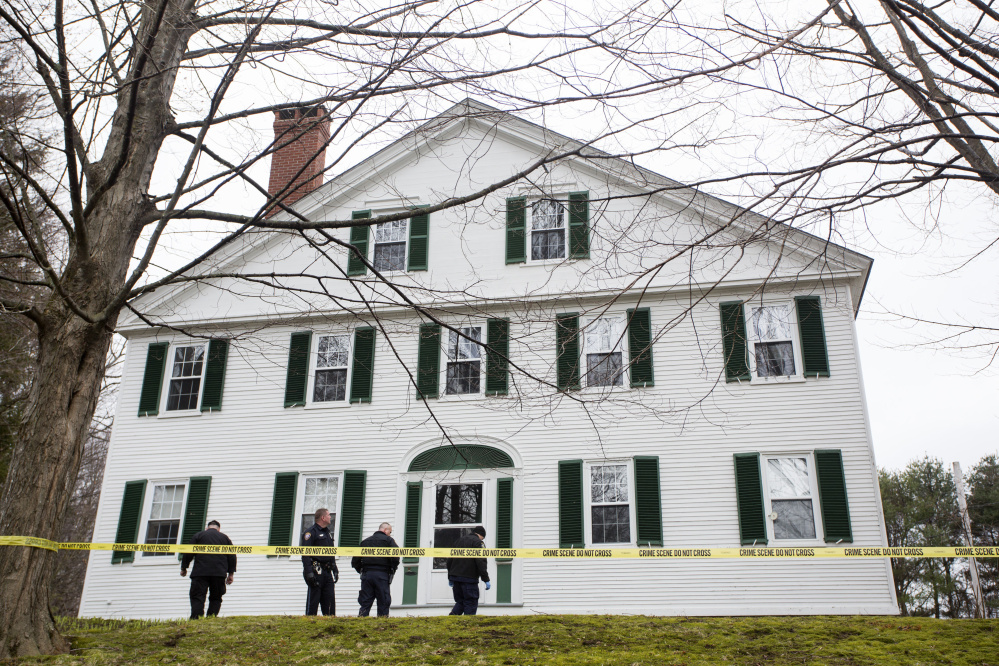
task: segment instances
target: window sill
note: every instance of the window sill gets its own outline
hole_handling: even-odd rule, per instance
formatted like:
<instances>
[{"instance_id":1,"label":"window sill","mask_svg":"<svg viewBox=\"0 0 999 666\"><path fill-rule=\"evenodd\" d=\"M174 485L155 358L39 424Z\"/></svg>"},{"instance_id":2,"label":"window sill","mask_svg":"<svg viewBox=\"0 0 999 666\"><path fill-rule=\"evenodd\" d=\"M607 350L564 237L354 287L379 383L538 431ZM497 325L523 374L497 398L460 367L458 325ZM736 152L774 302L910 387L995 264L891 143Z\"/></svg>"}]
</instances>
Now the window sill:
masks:
<instances>
[{"instance_id":1,"label":"window sill","mask_svg":"<svg viewBox=\"0 0 999 666\"><path fill-rule=\"evenodd\" d=\"M760 377L753 376L749 383L752 385L764 385L787 384L794 384L805 383L806 379L801 375L794 375L792 376Z\"/></svg>"},{"instance_id":2,"label":"window sill","mask_svg":"<svg viewBox=\"0 0 999 666\"><path fill-rule=\"evenodd\" d=\"M523 262L517 262L517 265L521 268L544 267L559 266L585 260L568 257L567 258L540 260L532 260L528 259Z\"/></svg>"},{"instance_id":3,"label":"window sill","mask_svg":"<svg viewBox=\"0 0 999 666\"><path fill-rule=\"evenodd\" d=\"M203 412L198 409L193 409L189 410L174 410L161 412L156 416L160 419L183 418L188 417L201 416Z\"/></svg>"},{"instance_id":4,"label":"window sill","mask_svg":"<svg viewBox=\"0 0 999 666\"><path fill-rule=\"evenodd\" d=\"M346 399L340 401L308 402L304 407L305 410L319 410L338 409L349 408L352 404Z\"/></svg>"}]
</instances>

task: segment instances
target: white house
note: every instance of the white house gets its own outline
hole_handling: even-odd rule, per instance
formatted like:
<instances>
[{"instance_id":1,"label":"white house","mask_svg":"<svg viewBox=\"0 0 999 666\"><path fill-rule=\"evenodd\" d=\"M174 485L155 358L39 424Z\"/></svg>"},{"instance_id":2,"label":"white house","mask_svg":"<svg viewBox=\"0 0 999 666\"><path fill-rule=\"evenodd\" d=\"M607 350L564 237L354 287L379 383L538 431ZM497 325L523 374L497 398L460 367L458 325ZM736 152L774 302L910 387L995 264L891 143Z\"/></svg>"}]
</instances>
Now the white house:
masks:
<instances>
[{"instance_id":1,"label":"white house","mask_svg":"<svg viewBox=\"0 0 999 666\"><path fill-rule=\"evenodd\" d=\"M468 100L326 183L304 156L329 135L322 109L279 113L274 130L305 129L305 137L276 153L270 189L277 193L297 174L295 211L309 219L348 220L400 213L400 220L323 233L272 231L245 234L200 274L240 271L249 279L207 278L156 290L135 305L144 315L121 320L127 352L94 541L178 543L215 518L236 544L295 545L316 507L330 508L339 545L353 545L389 520L401 545L445 547L476 523L487 526L487 547L688 547L886 545L854 320L872 260L823 239L773 224L524 120ZM482 613L819 614L898 613L888 560L795 560L697 559L523 560L488 562L495 585L483 597ZM174 556L92 552L81 604L82 616L165 618L188 615L187 585ZM298 558L242 556L222 614L296 614L304 612L306 590ZM451 603L444 570L430 558L408 561L393 582L393 614L442 614ZM578 150L469 203L437 211L420 210L498 183L553 153ZM337 612L355 614L359 579L342 561ZM344 248L348 239L367 258L368 267Z\"/></svg>"}]
</instances>

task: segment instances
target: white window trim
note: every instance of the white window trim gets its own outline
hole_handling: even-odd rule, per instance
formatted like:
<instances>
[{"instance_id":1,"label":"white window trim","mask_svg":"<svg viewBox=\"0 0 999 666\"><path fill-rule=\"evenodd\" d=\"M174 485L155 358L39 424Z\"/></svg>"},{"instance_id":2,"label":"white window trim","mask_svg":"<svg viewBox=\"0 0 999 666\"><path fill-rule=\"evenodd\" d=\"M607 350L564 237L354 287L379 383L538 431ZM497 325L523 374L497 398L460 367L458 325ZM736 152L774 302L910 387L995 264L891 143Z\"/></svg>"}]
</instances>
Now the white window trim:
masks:
<instances>
[{"instance_id":1,"label":"white window trim","mask_svg":"<svg viewBox=\"0 0 999 666\"><path fill-rule=\"evenodd\" d=\"M450 324L452 328L457 329L476 327L480 329L480 352L479 391L475 393L447 394L447 367L449 360L447 351L451 333L451 328L441 327L441 338L439 368L439 400L465 400L483 398L485 393L486 367L487 322L483 320L473 320L454 324Z\"/></svg>"},{"instance_id":2,"label":"white window trim","mask_svg":"<svg viewBox=\"0 0 999 666\"><path fill-rule=\"evenodd\" d=\"M305 409L332 409L350 407L350 394L354 356L354 328L346 328L341 331L335 330L312 331L310 346L309 371L306 388L306 400ZM347 358L345 396L343 401L314 401L314 387L317 368L319 339L328 336L347 336Z\"/></svg>"},{"instance_id":3,"label":"white window trim","mask_svg":"<svg viewBox=\"0 0 999 666\"><path fill-rule=\"evenodd\" d=\"M813 452L809 451L796 451L792 452L768 453L760 453L761 471L765 508L765 519L768 541L782 546L813 546L817 544L824 544L824 530L821 518L817 481ZM768 465L768 460L778 458L797 458L805 458L809 477L815 532L815 539L777 539L774 535L773 521L771 517L773 512L770 495Z\"/></svg>"},{"instance_id":4,"label":"white window trim","mask_svg":"<svg viewBox=\"0 0 999 666\"><path fill-rule=\"evenodd\" d=\"M758 300L743 303L746 326L747 350L751 384L796 383L804 383L803 365L800 338L798 329L796 303L792 298L785 299L767 300L762 303ZM751 320L753 309L761 307L779 306L786 305L790 306L790 322L792 350L795 367L795 374L778 376L764 377L758 376L757 369L755 347L756 341L752 331Z\"/></svg>"},{"instance_id":5,"label":"white window trim","mask_svg":"<svg viewBox=\"0 0 999 666\"><path fill-rule=\"evenodd\" d=\"M147 530L154 492L156 486L179 485L184 484L183 497L177 543L181 541L190 483L190 477L183 478L147 479L137 539L137 543L145 544ZM137 551L132 565L141 566L178 566L177 554L157 556L145 556L141 551Z\"/></svg>"},{"instance_id":6,"label":"white window trim","mask_svg":"<svg viewBox=\"0 0 999 666\"><path fill-rule=\"evenodd\" d=\"M563 264L571 260L569 248L570 243L569 196L570 190L560 190L547 195L539 195L535 192L526 197L525 208L525 228L526 246L525 250L526 260L521 266L530 265L539 266ZM555 200L564 207L564 256L560 258L536 260L532 258L533 217L533 205L542 200Z\"/></svg>"},{"instance_id":7,"label":"white window trim","mask_svg":"<svg viewBox=\"0 0 999 666\"><path fill-rule=\"evenodd\" d=\"M583 469L584 483L584 542L589 548L624 547L637 547L637 531L634 468L632 459L628 458L615 459L584 461ZM611 465L624 465L627 471L628 479L628 497L630 532L632 539L628 542L611 542L598 544L593 542L591 509L592 505L591 471L592 467L610 466Z\"/></svg>"},{"instance_id":8,"label":"white window trim","mask_svg":"<svg viewBox=\"0 0 999 666\"><path fill-rule=\"evenodd\" d=\"M202 402L208 361L209 341L205 340L198 342L186 339L178 342L168 341L166 362L164 372L164 378L161 388L161 404L156 418L179 418L203 415L200 408ZM205 350L204 360L202 367L197 404L194 408L185 410L167 410L169 391L176 351L178 348L204 346Z\"/></svg>"},{"instance_id":9,"label":"white window trim","mask_svg":"<svg viewBox=\"0 0 999 666\"><path fill-rule=\"evenodd\" d=\"M293 545L297 546L302 534L301 525L301 518L304 511L305 487L307 478L338 478L336 506L332 508L336 515L337 522L332 533L335 545L339 545L338 535L342 516L341 511L344 478L343 471L321 471L317 472L299 472L294 514L295 524L295 537L296 541Z\"/></svg>"},{"instance_id":10,"label":"white window trim","mask_svg":"<svg viewBox=\"0 0 999 666\"><path fill-rule=\"evenodd\" d=\"M609 312L604 314L587 318L580 318L580 338L579 345L580 353L579 364L580 382L584 391L599 392L631 390L629 376L630 359L627 341L628 340L627 315L623 312ZM622 357L621 385L599 385L589 386L586 381L588 368L587 363L586 337L587 331L592 323L600 319L607 319L609 318L618 319L621 324L621 336L618 343Z\"/></svg>"},{"instance_id":11,"label":"white window trim","mask_svg":"<svg viewBox=\"0 0 999 666\"><path fill-rule=\"evenodd\" d=\"M410 253L411 218L405 218L404 249L403 268L398 270L380 270L376 268L380 274L387 275L402 275L408 273L408 268ZM376 239L376 230L377 224L370 225L370 240L367 260L374 266ZM391 208L393 209L372 211L370 212L372 217L408 212L406 208Z\"/></svg>"}]
</instances>

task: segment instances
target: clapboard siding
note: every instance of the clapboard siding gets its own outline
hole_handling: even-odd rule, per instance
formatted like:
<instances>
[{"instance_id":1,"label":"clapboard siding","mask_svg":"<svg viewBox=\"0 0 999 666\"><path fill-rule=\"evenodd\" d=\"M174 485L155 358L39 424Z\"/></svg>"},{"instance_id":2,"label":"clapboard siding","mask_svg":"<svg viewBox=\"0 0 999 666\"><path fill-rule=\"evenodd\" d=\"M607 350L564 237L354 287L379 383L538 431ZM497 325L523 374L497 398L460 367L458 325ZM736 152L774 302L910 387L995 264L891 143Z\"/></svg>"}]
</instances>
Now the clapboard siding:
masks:
<instances>
[{"instance_id":1,"label":"clapboard siding","mask_svg":"<svg viewBox=\"0 0 999 666\"><path fill-rule=\"evenodd\" d=\"M851 305L846 291L827 288L823 297L831 376L794 383L742 385L724 384L716 300L702 305L673 329L661 332L663 324L682 315L686 300L665 294L641 302L651 310L654 335L662 332L653 352L655 388L581 391L589 416L573 401L562 399L551 413L551 390L513 373L509 397L442 398L431 404L438 419L457 437L500 439L519 454L523 466L515 475L514 546L557 547L557 460L628 459L636 455L659 455L665 546L739 546L732 454L744 452L807 452L821 447L842 449L855 545L884 545L853 336ZM439 437L381 332L377 339L372 403L325 408L283 407L288 335L304 325L274 326L232 343L227 369L224 410L183 416L136 417L145 351L153 336L133 334L129 339L121 392L94 540L113 540L122 488L127 481L212 476L208 513L237 544L266 544L274 473L367 470L363 533L368 536L385 519L402 529L404 510L403 459ZM518 561L514 599L524 604L502 612L600 611L604 609L653 613L896 613L889 570L883 560L780 561ZM177 576L177 560L110 565L110 553L91 553L80 615L177 618L188 614L186 581ZM302 613L304 585L298 560L243 556L222 613ZM493 307L488 315L511 317L510 355L526 368L554 381L554 329L539 322L522 325L523 311ZM415 370L417 353L416 321L396 316L390 332L396 352ZM337 591L340 613L353 613L358 581L344 561ZM147 598L124 593L139 588L163 591ZM605 580L613 574L613 586L586 583ZM392 597L402 600L400 576ZM628 298L614 307L634 307Z\"/></svg>"}]
</instances>

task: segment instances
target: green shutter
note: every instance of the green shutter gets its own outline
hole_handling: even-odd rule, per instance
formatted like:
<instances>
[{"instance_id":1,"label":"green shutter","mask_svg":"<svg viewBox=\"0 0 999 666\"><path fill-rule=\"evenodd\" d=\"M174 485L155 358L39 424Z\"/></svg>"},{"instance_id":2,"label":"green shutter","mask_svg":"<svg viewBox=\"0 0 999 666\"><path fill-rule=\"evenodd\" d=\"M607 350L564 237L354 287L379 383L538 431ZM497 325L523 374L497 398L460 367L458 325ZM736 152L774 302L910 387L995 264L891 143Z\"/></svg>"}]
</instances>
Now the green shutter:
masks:
<instances>
[{"instance_id":1,"label":"green shutter","mask_svg":"<svg viewBox=\"0 0 999 666\"><path fill-rule=\"evenodd\" d=\"M224 339L213 339L209 341L208 356L205 372L204 388L202 394L201 411L219 411L221 408L229 342Z\"/></svg>"},{"instance_id":2,"label":"green shutter","mask_svg":"<svg viewBox=\"0 0 999 666\"><path fill-rule=\"evenodd\" d=\"M350 237L350 244L354 246L359 254L367 259L368 256L368 247L370 226L356 226L351 228ZM356 276L365 275L367 269L365 264L357 255L353 250L348 254L347 273L348 276ZM370 218L370 211L354 211L352 214L352 220L366 219Z\"/></svg>"},{"instance_id":3,"label":"green shutter","mask_svg":"<svg viewBox=\"0 0 999 666\"><path fill-rule=\"evenodd\" d=\"M628 325L629 359L631 384L633 388L654 386L650 309L644 308L627 310Z\"/></svg>"},{"instance_id":4,"label":"green shutter","mask_svg":"<svg viewBox=\"0 0 999 666\"><path fill-rule=\"evenodd\" d=\"M745 545L767 545L767 539L759 453L749 453L747 454L735 454L734 459L735 467L738 522L740 531L740 544Z\"/></svg>"},{"instance_id":5,"label":"green shutter","mask_svg":"<svg viewBox=\"0 0 999 666\"><path fill-rule=\"evenodd\" d=\"M404 540L403 547L408 548L415 548L419 547L420 539L420 529L422 497L423 490L422 482L408 482L406 485L407 489Z\"/></svg>"},{"instance_id":6,"label":"green shutter","mask_svg":"<svg viewBox=\"0 0 999 666\"><path fill-rule=\"evenodd\" d=\"M358 547L362 538L366 477L366 471L353 471L349 470L344 472L344 479L341 512L341 519L339 543L339 547Z\"/></svg>"},{"instance_id":7,"label":"green shutter","mask_svg":"<svg viewBox=\"0 0 999 666\"><path fill-rule=\"evenodd\" d=\"M512 549L512 532L513 478L499 478L497 482L497 514L495 548Z\"/></svg>"},{"instance_id":8,"label":"green shutter","mask_svg":"<svg viewBox=\"0 0 999 666\"><path fill-rule=\"evenodd\" d=\"M748 350L744 310L742 301L720 303L724 359L726 378L727 383L742 380L747 381L751 379L748 362Z\"/></svg>"},{"instance_id":9,"label":"green shutter","mask_svg":"<svg viewBox=\"0 0 999 666\"><path fill-rule=\"evenodd\" d=\"M146 480L128 481L125 485L115 539L115 543L137 543L138 531L143 503ZM134 561L134 551L113 551L111 564Z\"/></svg>"},{"instance_id":10,"label":"green shutter","mask_svg":"<svg viewBox=\"0 0 999 666\"><path fill-rule=\"evenodd\" d=\"M192 477L189 482L180 543L185 544L190 544L195 534L205 529L206 525L208 504L212 477L205 476L203 477ZM182 554L177 557L182 558Z\"/></svg>"},{"instance_id":11,"label":"green shutter","mask_svg":"<svg viewBox=\"0 0 999 666\"><path fill-rule=\"evenodd\" d=\"M512 603L512 561L503 561L497 560L496 565L496 602L502 604Z\"/></svg>"},{"instance_id":12,"label":"green shutter","mask_svg":"<svg viewBox=\"0 0 999 666\"><path fill-rule=\"evenodd\" d=\"M581 459L580 460L559 461L558 473L559 505L559 548L581 548L585 546L584 540L583 499L583 467Z\"/></svg>"},{"instance_id":13,"label":"green shutter","mask_svg":"<svg viewBox=\"0 0 999 666\"><path fill-rule=\"evenodd\" d=\"M429 214L422 213L410 218L410 232L408 266L408 271L422 271L428 269L429 239Z\"/></svg>"},{"instance_id":14,"label":"green shutter","mask_svg":"<svg viewBox=\"0 0 999 666\"><path fill-rule=\"evenodd\" d=\"M417 375L416 379L417 385L417 398L435 399L439 397L439 368L441 348L440 340L441 328L438 324L421 324L419 332Z\"/></svg>"},{"instance_id":15,"label":"green shutter","mask_svg":"<svg viewBox=\"0 0 999 666\"><path fill-rule=\"evenodd\" d=\"M795 298L803 364L803 377L830 377L829 363L820 300L819 296L804 296Z\"/></svg>"},{"instance_id":16,"label":"green shutter","mask_svg":"<svg viewBox=\"0 0 999 666\"><path fill-rule=\"evenodd\" d=\"M815 457L820 504L826 543L852 542L852 530L848 504L844 469L840 450L832 449L828 450L815 450Z\"/></svg>"},{"instance_id":17,"label":"green shutter","mask_svg":"<svg viewBox=\"0 0 999 666\"><path fill-rule=\"evenodd\" d=\"M374 327L360 327L355 330L350 395L350 403L368 403L372 402L373 384L373 367L374 361L376 332Z\"/></svg>"},{"instance_id":18,"label":"green shutter","mask_svg":"<svg viewBox=\"0 0 999 666\"><path fill-rule=\"evenodd\" d=\"M509 323L509 319L488 319L487 326L486 377L485 395L508 395L508 390Z\"/></svg>"},{"instance_id":19,"label":"green shutter","mask_svg":"<svg viewBox=\"0 0 999 666\"><path fill-rule=\"evenodd\" d=\"M634 460L637 533L637 546L663 546L662 512L661 499L659 465L659 456L636 456Z\"/></svg>"},{"instance_id":20,"label":"green shutter","mask_svg":"<svg viewBox=\"0 0 999 666\"><path fill-rule=\"evenodd\" d=\"M588 259L590 254L589 205L589 192L584 192L569 193L569 248L570 258L577 259Z\"/></svg>"},{"instance_id":21,"label":"green shutter","mask_svg":"<svg viewBox=\"0 0 999 666\"><path fill-rule=\"evenodd\" d=\"M268 546L290 546L294 544L295 518L294 513L298 479L298 472L276 473L273 493L270 526L268 541Z\"/></svg>"},{"instance_id":22,"label":"green shutter","mask_svg":"<svg viewBox=\"0 0 999 666\"><path fill-rule=\"evenodd\" d=\"M283 403L285 407L306 405L306 392L311 344L311 331L293 333L290 338L289 357L287 371L285 399Z\"/></svg>"},{"instance_id":23,"label":"green shutter","mask_svg":"<svg viewBox=\"0 0 999 666\"><path fill-rule=\"evenodd\" d=\"M557 388L562 391L580 389L579 363L580 359L578 324L578 316L575 312L556 316L556 356Z\"/></svg>"},{"instance_id":24,"label":"green shutter","mask_svg":"<svg viewBox=\"0 0 999 666\"><path fill-rule=\"evenodd\" d=\"M419 567L416 565L406 565L402 567L403 573L403 588L402 605L414 605L417 603L418 581L418 573Z\"/></svg>"},{"instance_id":25,"label":"green shutter","mask_svg":"<svg viewBox=\"0 0 999 666\"><path fill-rule=\"evenodd\" d=\"M506 199L506 264L526 262L526 197L516 197Z\"/></svg>"},{"instance_id":26,"label":"green shutter","mask_svg":"<svg viewBox=\"0 0 999 666\"><path fill-rule=\"evenodd\" d=\"M146 362L139 404L138 416L144 416L157 415L160 400L168 343L152 343L148 345Z\"/></svg>"}]
</instances>

